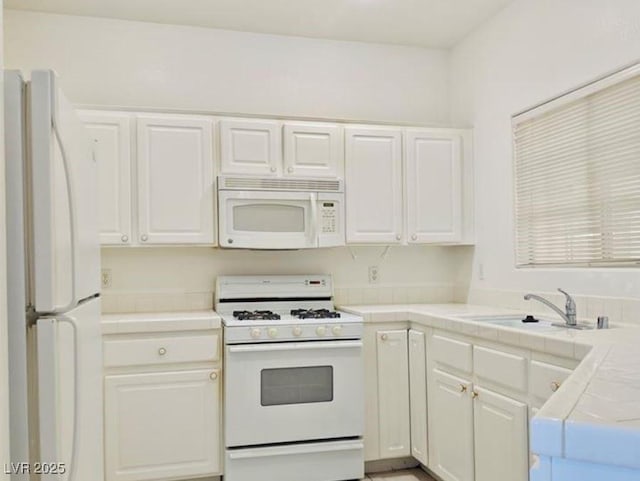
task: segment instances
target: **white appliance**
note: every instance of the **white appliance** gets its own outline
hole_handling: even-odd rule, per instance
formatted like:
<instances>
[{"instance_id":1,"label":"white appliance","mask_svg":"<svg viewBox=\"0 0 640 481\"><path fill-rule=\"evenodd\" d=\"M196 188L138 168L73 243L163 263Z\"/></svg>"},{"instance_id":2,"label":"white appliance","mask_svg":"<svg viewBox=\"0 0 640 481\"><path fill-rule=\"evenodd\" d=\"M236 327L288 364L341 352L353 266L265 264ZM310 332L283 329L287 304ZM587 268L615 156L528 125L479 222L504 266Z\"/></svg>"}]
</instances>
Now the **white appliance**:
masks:
<instances>
[{"instance_id":1,"label":"white appliance","mask_svg":"<svg viewBox=\"0 0 640 481\"><path fill-rule=\"evenodd\" d=\"M257 479L268 481L330 481L360 479L364 476L364 459L362 438L364 427L364 404L362 338L362 318L334 310L331 277L322 275L303 276L225 276L217 278L215 309L223 318L225 345L225 481L247 481Z\"/></svg>"},{"instance_id":2,"label":"white appliance","mask_svg":"<svg viewBox=\"0 0 640 481\"><path fill-rule=\"evenodd\" d=\"M296 249L340 246L345 245L345 220L344 189L342 180L242 177L218 176L218 196L219 242L222 247L233 248L268 249Z\"/></svg>"},{"instance_id":3,"label":"white appliance","mask_svg":"<svg viewBox=\"0 0 640 481\"><path fill-rule=\"evenodd\" d=\"M29 471L43 481L103 481L102 416L102 361L100 323L100 259L97 220L97 169L88 136L70 104L59 89L56 75L50 71L34 71L26 83L19 72L7 71L5 75L5 124L9 337L11 462L4 466L13 481L30 479Z\"/></svg>"}]
</instances>

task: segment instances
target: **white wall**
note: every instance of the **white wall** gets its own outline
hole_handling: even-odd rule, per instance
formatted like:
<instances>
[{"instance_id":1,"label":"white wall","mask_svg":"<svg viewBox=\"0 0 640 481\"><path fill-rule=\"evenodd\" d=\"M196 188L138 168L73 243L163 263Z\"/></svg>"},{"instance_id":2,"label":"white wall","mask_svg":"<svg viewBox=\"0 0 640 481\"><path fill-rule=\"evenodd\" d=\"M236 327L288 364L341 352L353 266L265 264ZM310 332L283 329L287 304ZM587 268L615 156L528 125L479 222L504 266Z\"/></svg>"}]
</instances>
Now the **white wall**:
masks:
<instances>
[{"instance_id":1,"label":"white wall","mask_svg":"<svg viewBox=\"0 0 640 481\"><path fill-rule=\"evenodd\" d=\"M25 69L48 67L56 69L61 77L66 94L77 104L226 112L433 124L448 124L449 110L448 87L448 52L440 50L264 35L199 28L24 12L7 10L6 18L7 67ZM347 248L289 252L252 252L197 248L141 249L103 249L103 267L112 270L113 283L104 300L108 310L115 294L138 292L170 293L179 291L204 292L212 290L215 277L220 274L333 272L338 287L368 287L368 265L380 265L381 286L447 286L456 282L460 263L469 256L464 248L393 247L384 260L379 258L383 248L358 249L358 259L354 261Z\"/></svg>"},{"instance_id":2,"label":"white wall","mask_svg":"<svg viewBox=\"0 0 640 481\"><path fill-rule=\"evenodd\" d=\"M514 269L512 170L510 116L515 113L622 66L640 60L640 2L636 0L517 0L459 44L452 52L452 118L454 122L474 124L474 146L476 181L476 222L477 244L475 252L472 284L473 288L548 291L560 285L577 294L640 297L640 273L638 269L558 269L518 270ZM484 279L480 279L479 264L483 265Z\"/></svg>"},{"instance_id":3,"label":"white wall","mask_svg":"<svg viewBox=\"0 0 640 481\"><path fill-rule=\"evenodd\" d=\"M8 375L8 347L7 342L8 336L6 294L6 236L5 213L6 209L5 200L4 157L4 111L3 102L4 84L3 77L0 77L0 481L9 481L9 476L4 468L10 462L9 449ZM3 69L4 59L2 43L3 21L2 0L0 0L0 73Z\"/></svg>"},{"instance_id":4,"label":"white wall","mask_svg":"<svg viewBox=\"0 0 640 481\"><path fill-rule=\"evenodd\" d=\"M448 123L448 53L442 50L254 34L201 28L7 10L5 24L7 51L6 63L9 68L31 68L54 67L60 74L67 94L75 103L203 110L226 112L320 117L398 122Z\"/></svg>"}]
</instances>

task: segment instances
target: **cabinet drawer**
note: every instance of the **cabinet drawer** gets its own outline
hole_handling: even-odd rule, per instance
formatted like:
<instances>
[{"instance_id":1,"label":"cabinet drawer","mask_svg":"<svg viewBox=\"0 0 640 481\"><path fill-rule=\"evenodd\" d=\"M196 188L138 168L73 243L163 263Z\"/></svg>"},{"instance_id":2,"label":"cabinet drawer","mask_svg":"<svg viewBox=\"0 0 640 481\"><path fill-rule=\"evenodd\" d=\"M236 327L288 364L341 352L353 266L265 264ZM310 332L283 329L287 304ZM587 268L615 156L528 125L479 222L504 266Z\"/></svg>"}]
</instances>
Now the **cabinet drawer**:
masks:
<instances>
[{"instance_id":1,"label":"cabinet drawer","mask_svg":"<svg viewBox=\"0 0 640 481\"><path fill-rule=\"evenodd\" d=\"M432 336L431 343L431 355L433 360L437 363L452 367L462 372L471 373L472 369L472 347L470 343L457 340L436 334Z\"/></svg>"},{"instance_id":2,"label":"cabinet drawer","mask_svg":"<svg viewBox=\"0 0 640 481\"><path fill-rule=\"evenodd\" d=\"M478 377L520 392L525 392L527 389L527 360L522 356L515 354L508 353L484 347L474 346L473 351L473 358L474 372Z\"/></svg>"},{"instance_id":3,"label":"cabinet drawer","mask_svg":"<svg viewBox=\"0 0 640 481\"><path fill-rule=\"evenodd\" d=\"M530 376L530 390L531 394L543 402L547 400L560 386L568 377L573 372L569 369L553 365L538 361L531 361Z\"/></svg>"},{"instance_id":4,"label":"cabinet drawer","mask_svg":"<svg viewBox=\"0 0 640 481\"><path fill-rule=\"evenodd\" d=\"M135 365L151 365L175 363L216 361L220 359L219 334L204 334L200 335L135 339L106 340L103 347L105 367L117 367Z\"/></svg>"}]
</instances>

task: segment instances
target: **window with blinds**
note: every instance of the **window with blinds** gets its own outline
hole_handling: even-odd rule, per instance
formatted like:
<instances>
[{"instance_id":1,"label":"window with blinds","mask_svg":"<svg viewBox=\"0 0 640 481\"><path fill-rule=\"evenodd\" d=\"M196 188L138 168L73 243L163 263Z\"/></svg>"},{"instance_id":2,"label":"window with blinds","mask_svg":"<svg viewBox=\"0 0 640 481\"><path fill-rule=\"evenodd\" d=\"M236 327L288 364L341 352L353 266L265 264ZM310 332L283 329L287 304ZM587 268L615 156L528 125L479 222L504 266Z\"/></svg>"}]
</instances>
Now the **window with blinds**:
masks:
<instances>
[{"instance_id":1,"label":"window with blinds","mask_svg":"<svg viewBox=\"0 0 640 481\"><path fill-rule=\"evenodd\" d=\"M515 165L516 264L520 267L551 266L619 266L640 264L640 64L583 87L513 118Z\"/></svg>"}]
</instances>

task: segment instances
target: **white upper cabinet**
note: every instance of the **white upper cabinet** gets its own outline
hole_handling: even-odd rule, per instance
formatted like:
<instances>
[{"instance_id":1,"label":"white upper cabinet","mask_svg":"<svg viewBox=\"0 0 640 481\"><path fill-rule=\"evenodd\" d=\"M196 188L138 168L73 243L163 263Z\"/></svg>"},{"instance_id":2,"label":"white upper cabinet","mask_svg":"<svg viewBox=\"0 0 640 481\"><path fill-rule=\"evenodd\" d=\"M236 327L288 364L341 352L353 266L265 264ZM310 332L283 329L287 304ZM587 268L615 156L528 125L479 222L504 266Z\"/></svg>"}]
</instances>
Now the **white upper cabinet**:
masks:
<instances>
[{"instance_id":1,"label":"white upper cabinet","mask_svg":"<svg viewBox=\"0 0 640 481\"><path fill-rule=\"evenodd\" d=\"M345 128L346 154L345 158L347 243L363 243L396 244L402 242L403 205L401 165L402 161L402 134L400 129L378 128L349 128Z\"/></svg>"},{"instance_id":2,"label":"white upper cabinet","mask_svg":"<svg viewBox=\"0 0 640 481\"><path fill-rule=\"evenodd\" d=\"M99 191L99 218L100 240L102 245L127 245L131 243L132 233L131 176L131 114L125 113L93 111L81 111L80 116L88 130L93 146L94 155L98 165Z\"/></svg>"},{"instance_id":3,"label":"white upper cabinet","mask_svg":"<svg viewBox=\"0 0 640 481\"><path fill-rule=\"evenodd\" d=\"M276 176L282 174L282 139L280 122L267 120L235 119L225 119L220 121L220 146L221 150L220 169L222 174L240 174L264 176Z\"/></svg>"},{"instance_id":4,"label":"white upper cabinet","mask_svg":"<svg viewBox=\"0 0 640 481\"><path fill-rule=\"evenodd\" d=\"M143 244L214 244L214 167L212 143L213 122L209 118L190 116L162 116L140 115L137 120L138 161L138 205L139 241Z\"/></svg>"},{"instance_id":5,"label":"white upper cabinet","mask_svg":"<svg viewBox=\"0 0 640 481\"><path fill-rule=\"evenodd\" d=\"M426 129L406 131L406 151L405 166L407 213L407 242L412 243L456 243L461 241L462 231L462 142L461 132L446 130Z\"/></svg>"},{"instance_id":6,"label":"white upper cabinet","mask_svg":"<svg viewBox=\"0 0 640 481\"><path fill-rule=\"evenodd\" d=\"M343 131L341 126L334 124L299 122L287 122L284 126L284 175L299 177L310 177L341 178L344 174L344 148Z\"/></svg>"}]
</instances>

